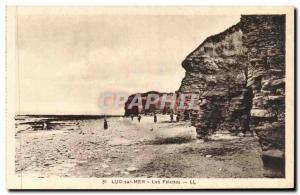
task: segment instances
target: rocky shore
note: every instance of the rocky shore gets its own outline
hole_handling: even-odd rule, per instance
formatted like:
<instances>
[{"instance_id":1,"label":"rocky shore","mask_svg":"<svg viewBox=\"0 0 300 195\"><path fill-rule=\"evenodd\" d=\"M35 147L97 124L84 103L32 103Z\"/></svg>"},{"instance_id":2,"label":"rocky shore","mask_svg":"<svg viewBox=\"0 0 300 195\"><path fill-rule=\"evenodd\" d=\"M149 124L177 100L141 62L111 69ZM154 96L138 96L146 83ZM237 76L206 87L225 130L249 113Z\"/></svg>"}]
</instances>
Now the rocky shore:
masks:
<instances>
[{"instance_id":1,"label":"rocky shore","mask_svg":"<svg viewBox=\"0 0 300 195\"><path fill-rule=\"evenodd\" d=\"M171 123L168 116L158 115L158 123L154 125L152 116L144 116L139 124L136 119L117 117L108 118L109 130L103 130L103 119L79 120L68 121L69 127L47 130L25 130L16 134L16 174L23 177L45 178L60 177L143 177L154 178L158 177L165 178L183 177L208 178L244 178L253 177L257 178L264 177L265 172L260 157L261 152L257 138L249 136L241 137L233 135L228 132L216 133L209 143L200 142L196 139L195 128L184 122Z\"/></svg>"}]
</instances>

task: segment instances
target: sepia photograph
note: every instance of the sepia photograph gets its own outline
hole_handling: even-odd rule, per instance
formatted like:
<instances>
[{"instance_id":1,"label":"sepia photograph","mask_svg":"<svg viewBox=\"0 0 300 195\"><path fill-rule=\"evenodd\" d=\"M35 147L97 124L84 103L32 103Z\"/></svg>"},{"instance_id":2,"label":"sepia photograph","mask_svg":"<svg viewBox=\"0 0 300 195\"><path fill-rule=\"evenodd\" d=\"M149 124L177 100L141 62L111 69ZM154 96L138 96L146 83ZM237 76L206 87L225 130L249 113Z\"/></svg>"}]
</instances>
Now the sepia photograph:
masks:
<instances>
[{"instance_id":1,"label":"sepia photograph","mask_svg":"<svg viewBox=\"0 0 300 195\"><path fill-rule=\"evenodd\" d=\"M7 84L6 107L6 147L7 189L13 189L259 189L294 188L294 7L147 7L55 6L7 6L6 11L6 80Z\"/></svg>"}]
</instances>

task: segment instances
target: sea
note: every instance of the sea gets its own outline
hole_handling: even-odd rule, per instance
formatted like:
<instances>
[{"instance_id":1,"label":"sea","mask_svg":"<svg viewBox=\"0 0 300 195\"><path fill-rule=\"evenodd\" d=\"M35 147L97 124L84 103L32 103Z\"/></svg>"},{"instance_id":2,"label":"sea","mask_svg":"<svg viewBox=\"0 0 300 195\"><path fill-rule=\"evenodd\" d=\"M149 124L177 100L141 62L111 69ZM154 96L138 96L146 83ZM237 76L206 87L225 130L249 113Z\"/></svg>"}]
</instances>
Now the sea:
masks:
<instances>
[{"instance_id":1,"label":"sea","mask_svg":"<svg viewBox=\"0 0 300 195\"><path fill-rule=\"evenodd\" d=\"M97 121L101 120L101 121L105 118L109 119L110 118L124 117L121 115L16 115L15 118L15 123L16 135L24 131L36 131L61 130L75 128L84 122L93 121L97 120Z\"/></svg>"}]
</instances>

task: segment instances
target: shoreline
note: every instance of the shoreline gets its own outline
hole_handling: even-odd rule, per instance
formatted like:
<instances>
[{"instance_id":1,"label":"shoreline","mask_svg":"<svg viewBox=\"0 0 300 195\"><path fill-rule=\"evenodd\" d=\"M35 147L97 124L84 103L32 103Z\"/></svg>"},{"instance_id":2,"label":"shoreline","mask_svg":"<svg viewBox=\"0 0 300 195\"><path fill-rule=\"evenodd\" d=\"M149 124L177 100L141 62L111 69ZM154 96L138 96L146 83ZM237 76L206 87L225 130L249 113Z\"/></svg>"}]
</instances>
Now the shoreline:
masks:
<instances>
[{"instance_id":1,"label":"shoreline","mask_svg":"<svg viewBox=\"0 0 300 195\"><path fill-rule=\"evenodd\" d=\"M97 177L122 177L126 178L133 177L160 178L186 178L190 177L199 178L226 178L230 177L239 178L261 178L265 176L260 156L261 150L255 137L243 137L233 136L229 133L215 134L210 142L201 142L197 140L195 128L184 122L171 123L168 116L158 115L158 123L153 124L153 117L143 116L140 124L136 119L132 121L130 118L112 118L108 120L108 130L103 130L103 120L86 120L74 125L65 126L60 129L48 131L23 131L16 136L16 173L25 177L43 178L54 177L80 177L84 178Z\"/></svg>"}]
</instances>

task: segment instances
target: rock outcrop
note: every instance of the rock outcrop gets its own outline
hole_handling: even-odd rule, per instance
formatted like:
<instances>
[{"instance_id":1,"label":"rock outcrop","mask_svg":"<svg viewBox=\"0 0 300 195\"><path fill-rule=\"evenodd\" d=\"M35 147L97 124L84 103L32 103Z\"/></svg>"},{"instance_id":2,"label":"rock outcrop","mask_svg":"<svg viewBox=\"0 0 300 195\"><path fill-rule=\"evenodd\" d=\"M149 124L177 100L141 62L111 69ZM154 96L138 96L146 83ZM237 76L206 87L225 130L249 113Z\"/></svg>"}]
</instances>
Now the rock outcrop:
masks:
<instances>
[{"instance_id":1,"label":"rock outcrop","mask_svg":"<svg viewBox=\"0 0 300 195\"><path fill-rule=\"evenodd\" d=\"M261 16L253 15L248 16L242 16L241 21L241 25L243 29L243 44L247 49L247 64L248 70L247 87L253 91L253 96L251 114L251 125L258 136L263 152L262 157L265 167L272 170L272 174L276 176L284 176L285 164L285 157L284 153L285 149L285 16L281 15L265 15Z\"/></svg>"},{"instance_id":2,"label":"rock outcrop","mask_svg":"<svg viewBox=\"0 0 300 195\"><path fill-rule=\"evenodd\" d=\"M172 113L175 106L173 106L172 106L171 102L175 99L176 101L176 94L172 93L162 93L155 91L148 91L150 92L142 93L138 93L130 95L125 103L125 116L136 115L140 114L151 115L155 113L158 114L168 114ZM146 106L147 100L147 98L155 103L149 105L148 107ZM176 102L174 100L174 105L175 105ZM162 105L163 102L163 107Z\"/></svg>"},{"instance_id":3,"label":"rock outcrop","mask_svg":"<svg viewBox=\"0 0 300 195\"><path fill-rule=\"evenodd\" d=\"M220 129L225 129L234 130L240 127L244 129L249 129L245 121L249 118L250 111L244 98L247 94L246 85L246 73L247 71L245 49L242 42L243 33L239 25L235 25L220 34L209 37L183 61L182 66L186 70L186 74L178 91L179 93L190 94L197 94L200 106L200 110L187 110L200 138L205 138L208 134Z\"/></svg>"},{"instance_id":4,"label":"rock outcrop","mask_svg":"<svg viewBox=\"0 0 300 195\"><path fill-rule=\"evenodd\" d=\"M179 111L180 115L190 119L195 127L199 138L206 139L208 135L218 130L222 130L241 131L245 133L255 131L258 136L263 151L262 158L266 169L272 170L272 177L284 177L285 113L285 15L242 15L240 22L220 34L209 37L183 61L182 66L186 70L186 74L177 93L179 94L196 95L201 110L192 110Z\"/></svg>"}]
</instances>

